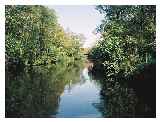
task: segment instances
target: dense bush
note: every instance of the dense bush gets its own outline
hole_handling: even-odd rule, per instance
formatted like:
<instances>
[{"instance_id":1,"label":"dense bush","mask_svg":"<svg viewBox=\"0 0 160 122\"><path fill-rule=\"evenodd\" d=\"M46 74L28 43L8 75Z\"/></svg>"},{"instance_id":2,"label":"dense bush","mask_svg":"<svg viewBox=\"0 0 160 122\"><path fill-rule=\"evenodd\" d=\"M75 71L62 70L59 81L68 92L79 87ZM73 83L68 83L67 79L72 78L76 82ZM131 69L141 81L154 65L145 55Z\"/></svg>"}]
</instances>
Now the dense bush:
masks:
<instances>
[{"instance_id":1,"label":"dense bush","mask_svg":"<svg viewBox=\"0 0 160 122\"><path fill-rule=\"evenodd\" d=\"M155 6L103 6L99 5L101 6L97 6L97 10L99 10L101 14L104 14L105 18L100 26L97 30L102 34L101 38L98 42L96 46L90 51L89 58L94 59L95 63L95 64L99 62L99 63L103 64L107 78L109 77L113 77L122 75L126 77L132 74L142 65L150 63L155 63L155 47L156 19L156 10Z\"/></svg>"},{"instance_id":2,"label":"dense bush","mask_svg":"<svg viewBox=\"0 0 160 122\"><path fill-rule=\"evenodd\" d=\"M70 63L74 61L76 59L80 59L82 56L80 52L80 42L81 40L78 35L75 34L70 32L65 32L62 27L58 24L56 15L54 11L55 10L51 10L46 7L42 6L6 6L6 27L6 54L10 59L14 58L16 59L23 64L28 65L36 65L54 63L61 62Z\"/></svg>"},{"instance_id":3,"label":"dense bush","mask_svg":"<svg viewBox=\"0 0 160 122\"><path fill-rule=\"evenodd\" d=\"M75 34L71 32L65 32L63 28L58 24L57 18L55 12L43 6L6 6L5 12L6 16L5 26L6 32L6 45L5 43L6 51L6 82L5 86L6 100L6 117L50 117L51 113L56 114L60 100L60 96L62 93L66 84L70 84L70 86L80 80L79 79L80 65L81 65L83 56L80 50L81 43L80 45L81 40L80 36Z\"/></svg>"},{"instance_id":4,"label":"dense bush","mask_svg":"<svg viewBox=\"0 0 160 122\"><path fill-rule=\"evenodd\" d=\"M155 71L156 57L156 51L155 46L156 42L155 38L156 30L156 7L151 5L143 6L107 6L101 5L96 7L98 11L105 16L103 21L101 25L97 29L102 35L100 39L93 49L89 52L89 59L94 62L93 73L97 75L100 70L102 72L104 77L101 82L101 88L102 103L105 107L104 108L97 106L98 109L103 113L105 117L156 117L156 89L156 75Z\"/></svg>"}]
</instances>

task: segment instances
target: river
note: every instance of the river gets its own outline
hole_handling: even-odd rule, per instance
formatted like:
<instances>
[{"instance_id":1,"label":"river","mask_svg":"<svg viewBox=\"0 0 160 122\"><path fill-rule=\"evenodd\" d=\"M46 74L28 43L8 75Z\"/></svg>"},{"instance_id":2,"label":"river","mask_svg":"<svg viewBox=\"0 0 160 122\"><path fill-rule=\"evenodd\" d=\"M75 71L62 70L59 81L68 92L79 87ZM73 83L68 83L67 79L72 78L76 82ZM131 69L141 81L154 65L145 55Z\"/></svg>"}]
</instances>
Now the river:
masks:
<instances>
[{"instance_id":1,"label":"river","mask_svg":"<svg viewBox=\"0 0 160 122\"><path fill-rule=\"evenodd\" d=\"M93 74L91 75L88 71L89 64L83 64L79 62L70 66L64 64L43 66L37 66L30 68L26 68L22 70L19 67L18 69L10 68L10 70L6 70L5 78L6 80L5 84L6 88L6 95L5 113L6 117L39 117L70 118L88 118L111 117L151 117L155 116L154 110L150 104L148 104L148 100L141 99L137 96L135 91L133 89L114 81L114 85L109 81L103 80L97 77L97 79Z\"/></svg>"},{"instance_id":2,"label":"river","mask_svg":"<svg viewBox=\"0 0 160 122\"><path fill-rule=\"evenodd\" d=\"M60 98L60 102L58 112L55 116L58 117L101 117L101 113L95 108L94 104L99 103L100 101L99 93L100 89L100 86L99 86L92 80L88 74L88 72L87 68L84 68L81 73L80 80L80 82L79 82L71 88L67 85L66 86L63 93L62 94Z\"/></svg>"},{"instance_id":3,"label":"river","mask_svg":"<svg viewBox=\"0 0 160 122\"><path fill-rule=\"evenodd\" d=\"M6 73L6 117L56 117L60 118L67 117L102 117L101 112L97 110L96 105L100 103L100 84L91 78L88 72L88 68L84 65L71 67L65 67L60 66L39 67L35 67L29 71L28 69L22 72L18 71L10 73Z\"/></svg>"}]
</instances>

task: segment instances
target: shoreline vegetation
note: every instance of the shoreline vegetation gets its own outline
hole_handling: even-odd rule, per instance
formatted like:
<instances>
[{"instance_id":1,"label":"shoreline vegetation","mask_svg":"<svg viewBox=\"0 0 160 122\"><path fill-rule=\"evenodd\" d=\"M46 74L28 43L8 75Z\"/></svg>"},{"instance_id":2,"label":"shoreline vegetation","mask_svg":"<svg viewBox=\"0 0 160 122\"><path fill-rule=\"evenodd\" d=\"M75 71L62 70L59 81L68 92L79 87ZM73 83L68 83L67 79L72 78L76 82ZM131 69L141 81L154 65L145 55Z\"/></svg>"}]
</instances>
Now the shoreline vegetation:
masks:
<instances>
[{"instance_id":1,"label":"shoreline vegetation","mask_svg":"<svg viewBox=\"0 0 160 122\"><path fill-rule=\"evenodd\" d=\"M101 14L105 15L101 25L97 29L102 35L101 39L96 46L91 49L89 53L88 58L92 60L94 65L92 73L93 72L96 76L97 72L101 72L102 75L99 77L103 77L102 88L102 94L107 97L110 101L119 106L117 110L113 109L115 108L108 107L112 112L107 116L114 117L132 117L132 115L136 117L156 117L156 45L156 34L156 6L149 5L147 6L106 6L100 5L96 8ZM143 107L140 105L142 101L145 105ZM135 106L134 110L128 106ZM138 95L139 98L135 98L134 94ZM122 101L118 104L117 101ZM108 111L106 108L106 113ZM127 97L124 99L122 98Z\"/></svg>"},{"instance_id":2,"label":"shoreline vegetation","mask_svg":"<svg viewBox=\"0 0 160 122\"><path fill-rule=\"evenodd\" d=\"M5 46L6 50L5 54L6 62L5 60L6 80L6 117L32 117L36 116L38 117L45 116L49 117L48 113L51 112L56 113L56 109L58 104L58 100L60 96L64 89L65 84L72 80L76 82L77 76L76 74L73 78L69 77L69 73L74 73L74 68L78 74L79 70L79 65L81 65L84 57L80 50L81 42L81 36L69 31L66 31L59 25L55 11L43 6L35 5L37 6L27 6L23 5L11 6L9 5L5 7L6 22L5 23L6 35Z\"/></svg>"},{"instance_id":3,"label":"shoreline vegetation","mask_svg":"<svg viewBox=\"0 0 160 122\"><path fill-rule=\"evenodd\" d=\"M80 51L81 41L81 37L72 32L68 31L64 31L64 30L58 23L56 15L54 11L55 10L51 10L46 7L42 6L6 6L6 46L5 44L6 50L6 61L7 61L16 65L20 64L26 66L42 65L51 64L62 63L64 62L69 65L70 64L76 60L80 60L83 56Z\"/></svg>"},{"instance_id":4,"label":"shoreline vegetation","mask_svg":"<svg viewBox=\"0 0 160 122\"><path fill-rule=\"evenodd\" d=\"M100 5L96 6L96 8L100 13L104 15L104 19L97 28L97 32L101 34L101 37L93 48L89 49L82 49L83 37L72 32L66 31L59 25L55 11L43 6L26 6L19 5L14 6L6 5L5 10L6 20L5 24L6 34L5 46L6 50L5 54L6 86L6 117L34 117L35 112L38 117L42 117L42 115L49 117L48 113L53 113L56 115L60 98L66 84L75 84L79 79L78 73L80 73L82 66L88 68L89 72L94 79L101 84L100 97L101 95L101 102L94 106L100 111L104 117L156 117L156 6L152 5L122 6ZM70 78L70 73L75 75ZM42 112L37 110L42 110Z\"/></svg>"}]
</instances>

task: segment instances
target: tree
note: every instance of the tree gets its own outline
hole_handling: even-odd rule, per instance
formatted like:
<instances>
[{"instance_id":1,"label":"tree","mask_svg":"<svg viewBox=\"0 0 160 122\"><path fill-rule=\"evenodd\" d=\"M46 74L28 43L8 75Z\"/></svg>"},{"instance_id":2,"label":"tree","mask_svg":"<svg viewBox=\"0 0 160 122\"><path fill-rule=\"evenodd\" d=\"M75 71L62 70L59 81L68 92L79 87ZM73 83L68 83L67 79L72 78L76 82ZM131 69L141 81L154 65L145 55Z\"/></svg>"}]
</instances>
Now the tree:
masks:
<instances>
[{"instance_id":1,"label":"tree","mask_svg":"<svg viewBox=\"0 0 160 122\"><path fill-rule=\"evenodd\" d=\"M71 60L68 58L72 58L75 57L80 54L80 45L81 39L78 35L71 33L66 33L62 27L58 24L57 18L54 10L51 10L46 7L42 6L6 6L6 27L6 55L7 55L12 58L15 58L25 65L39 65L43 64L44 65L52 63L56 64L56 63L60 61L65 62L64 58L68 60ZM68 53L71 53L75 55L71 55Z\"/></svg>"},{"instance_id":2,"label":"tree","mask_svg":"<svg viewBox=\"0 0 160 122\"><path fill-rule=\"evenodd\" d=\"M156 20L155 21L156 14L156 10L155 6L150 5L146 6L110 6L100 5L95 8L102 14L104 14L105 17L102 23L97 30L97 31L101 33L102 36L97 45L91 50L90 55L91 58L96 59L98 58L104 66L106 71L106 75L109 76L114 75L119 75L119 73L121 73L125 76L127 76L133 73L137 69L140 64L150 63L154 63L155 61L155 42Z\"/></svg>"}]
</instances>

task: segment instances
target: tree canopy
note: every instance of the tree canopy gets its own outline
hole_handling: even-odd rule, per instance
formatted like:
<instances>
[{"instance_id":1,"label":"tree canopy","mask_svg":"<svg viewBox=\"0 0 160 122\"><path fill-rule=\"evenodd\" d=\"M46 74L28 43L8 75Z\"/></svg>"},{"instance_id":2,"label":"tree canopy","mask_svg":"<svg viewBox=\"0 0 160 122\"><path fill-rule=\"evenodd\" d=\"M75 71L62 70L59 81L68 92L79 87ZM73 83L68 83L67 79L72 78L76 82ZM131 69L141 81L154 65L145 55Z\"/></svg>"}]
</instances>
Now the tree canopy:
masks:
<instances>
[{"instance_id":1,"label":"tree canopy","mask_svg":"<svg viewBox=\"0 0 160 122\"><path fill-rule=\"evenodd\" d=\"M146 64L149 63L153 63L155 62L156 54L155 49L156 19L156 7L152 5L142 6L110 6L100 5L95 8L99 11L99 12L105 16L104 19L101 24L97 29L97 31L101 33L101 38L98 42L96 46L90 51L90 53L89 57L93 59L98 59L102 63L105 68L106 74L108 76L119 75L117 74L122 73L122 75L127 76L131 74L136 70L138 69L140 65Z\"/></svg>"},{"instance_id":2,"label":"tree canopy","mask_svg":"<svg viewBox=\"0 0 160 122\"><path fill-rule=\"evenodd\" d=\"M80 52L80 46L81 40L78 35L74 34L70 32L65 32L63 28L59 25L55 11L48 8L44 6L40 6L36 5L38 6L6 6L6 27L6 55L12 58L18 59L19 61L20 62L26 65L35 65L52 63L63 62L68 63L75 60L76 59L80 59L82 56Z\"/></svg>"}]
</instances>

